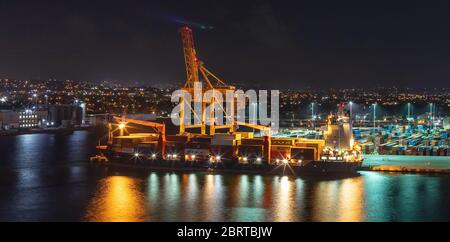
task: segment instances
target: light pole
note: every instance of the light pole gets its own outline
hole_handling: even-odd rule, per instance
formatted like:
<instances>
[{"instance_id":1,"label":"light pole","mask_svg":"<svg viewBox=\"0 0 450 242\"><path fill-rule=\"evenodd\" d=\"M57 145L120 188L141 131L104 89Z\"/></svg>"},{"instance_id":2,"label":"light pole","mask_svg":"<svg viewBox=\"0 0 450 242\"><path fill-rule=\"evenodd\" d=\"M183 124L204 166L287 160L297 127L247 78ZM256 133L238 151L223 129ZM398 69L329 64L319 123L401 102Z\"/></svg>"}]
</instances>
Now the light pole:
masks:
<instances>
[{"instance_id":1,"label":"light pole","mask_svg":"<svg viewBox=\"0 0 450 242\"><path fill-rule=\"evenodd\" d=\"M374 103L373 106L373 133L374 131L373 135L375 136L376 122L376 105L378 104ZM377 145L374 141L374 148L375 146L374 153L375 155L378 154L378 143Z\"/></svg>"},{"instance_id":2,"label":"light pole","mask_svg":"<svg viewBox=\"0 0 450 242\"><path fill-rule=\"evenodd\" d=\"M408 103L407 106L408 108L407 119L409 119L411 115L411 103Z\"/></svg>"},{"instance_id":3,"label":"light pole","mask_svg":"<svg viewBox=\"0 0 450 242\"><path fill-rule=\"evenodd\" d=\"M434 116L433 111L433 103L428 104L430 105L430 115L431 125L432 129L434 125L434 119L433 114Z\"/></svg>"},{"instance_id":4,"label":"light pole","mask_svg":"<svg viewBox=\"0 0 450 242\"><path fill-rule=\"evenodd\" d=\"M38 100L36 92L35 94L34 92L33 97L35 100L35 107L37 107Z\"/></svg>"},{"instance_id":5,"label":"light pole","mask_svg":"<svg viewBox=\"0 0 450 242\"><path fill-rule=\"evenodd\" d=\"M373 106L373 127L375 131L376 125L376 105L378 104L374 103Z\"/></svg>"},{"instance_id":6,"label":"light pole","mask_svg":"<svg viewBox=\"0 0 450 242\"><path fill-rule=\"evenodd\" d=\"M353 102L351 101L349 102L350 110L350 118L352 118L352 110Z\"/></svg>"},{"instance_id":7,"label":"light pole","mask_svg":"<svg viewBox=\"0 0 450 242\"><path fill-rule=\"evenodd\" d=\"M314 110L314 102L312 102L311 105L311 123L313 128L315 128L315 124L314 123L315 119Z\"/></svg>"}]
</instances>

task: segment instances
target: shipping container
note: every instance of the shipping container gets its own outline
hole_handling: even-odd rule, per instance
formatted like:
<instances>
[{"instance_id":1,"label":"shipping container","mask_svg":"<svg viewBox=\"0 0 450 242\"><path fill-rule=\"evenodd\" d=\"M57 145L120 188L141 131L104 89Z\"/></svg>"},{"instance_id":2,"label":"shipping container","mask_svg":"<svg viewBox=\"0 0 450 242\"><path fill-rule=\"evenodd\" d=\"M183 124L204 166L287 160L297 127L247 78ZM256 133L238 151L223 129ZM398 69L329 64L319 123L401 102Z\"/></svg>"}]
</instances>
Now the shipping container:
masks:
<instances>
[{"instance_id":1,"label":"shipping container","mask_svg":"<svg viewBox=\"0 0 450 242\"><path fill-rule=\"evenodd\" d=\"M429 147L425 147L424 150L424 155L426 156L430 156L431 155L430 148Z\"/></svg>"},{"instance_id":2,"label":"shipping container","mask_svg":"<svg viewBox=\"0 0 450 242\"><path fill-rule=\"evenodd\" d=\"M178 159L183 160L183 156L185 148L186 143L183 142L167 141L166 140L165 147L166 154L169 154L173 156L174 154L176 155Z\"/></svg>"},{"instance_id":3,"label":"shipping container","mask_svg":"<svg viewBox=\"0 0 450 242\"><path fill-rule=\"evenodd\" d=\"M446 149L442 147L440 148L439 149L439 156L445 156L446 154Z\"/></svg>"},{"instance_id":4,"label":"shipping container","mask_svg":"<svg viewBox=\"0 0 450 242\"><path fill-rule=\"evenodd\" d=\"M236 132L236 134L240 134L241 135L241 139L250 139L254 138L254 133L252 132Z\"/></svg>"},{"instance_id":5,"label":"shipping container","mask_svg":"<svg viewBox=\"0 0 450 242\"><path fill-rule=\"evenodd\" d=\"M211 145L215 145L218 146L216 145L227 146L235 146L236 144L236 140L224 140L212 139L211 144Z\"/></svg>"},{"instance_id":6,"label":"shipping container","mask_svg":"<svg viewBox=\"0 0 450 242\"><path fill-rule=\"evenodd\" d=\"M189 136L181 135L166 135L166 141L182 142L187 143L189 140Z\"/></svg>"},{"instance_id":7,"label":"shipping container","mask_svg":"<svg viewBox=\"0 0 450 242\"><path fill-rule=\"evenodd\" d=\"M439 154L439 148L437 147L433 147L431 150L431 155L434 156L438 156Z\"/></svg>"},{"instance_id":8,"label":"shipping container","mask_svg":"<svg viewBox=\"0 0 450 242\"><path fill-rule=\"evenodd\" d=\"M289 146L293 146L294 144L295 139L284 139L276 138L272 138L271 140L271 144L274 145Z\"/></svg>"},{"instance_id":9,"label":"shipping container","mask_svg":"<svg viewBox=\"0 0 450 242\"><path fill-rule=\"evenodd\" d=\"M282 146L272 145L271 148L271 158L272 160L281 159L279 160L286 159L290 159L291 157L291 146Z\"/></svg>"},{"instance_id":10,"label":"shipping container","mask_svg":"<svg viewBox=\"0 0 450 242\"><path fill-rule=\"evenodd\" d=\"M423 146L419 146L417 151L419 152L417 152L419 156L421 156L425 155L425 148Z\"/></svg>"},{"instance_id":11,"label":"shipping container","mask_svg":"<svg viewBox=\"0 0 450 242\"><path fill-rule=\"evenodd\" d=\"M264 144L264 140L261 138L255 138L251 139L242 139L241 141L241 145L262 145Z\"/></svg>"},{"instance_id":12,"label":"shipping container","mask_svg":"<svg viewBox=\"0 0 450 242\"><path fill-rule=\"evenodd\" d=\"M210 157L210 143L204 142L192 142L192 141L187 144L186 143L186 148L184 150L184 159L187 161L208 161Z\"/></svg>"},{"instance_id":13,"label":"shipping container","mask_svg":"<svg viewBox=\"0 0 450 242\"><path fill-rule=\"evenodd\" d=\"M220 160L232 160L236 155L237 148L234 146L224 146L218 145L220 146L211 145L211 155L215 157L219 156L220 158Z\"/></svg>"},{"instance_id":14,"label":"shipping container","mask_svg":"<svg viewBox=\"0 0 450 242\"><path fill-rule=\"evenodd\" d=\"M217 133L213 136L212 136L211 140L240 140L241 138L241 134L237 133L232 134L222 133Z\"/></svg>"},{"instance_id":15,"label":"shipping container","mask_svg":"<svg viewBox=\"0 0 450 242\"><path fill-rule=\"evenodd\" d=\"M151 159L151 158L155 159L159 153L158 145L156 144L152 146L146 145L147 146L143 146L139 145L139 146L135 148L135 153L136 153L142 158L147 159L147 158Z\"/></svg>"},{"instance_id":16,"label":"shipping container","mask_svg":"<svg viewBox=\"0 0 450 242\"><path fill-rule=\"evenodd\" d=\"M263 158L264 146L262 145L243 145L241 144L238 148L238 152L239 162L242 163L256 163L259 159L259 161Z\"/></svg>"},{"instance_id":17,"label":"shipping container","mask_svg":"<svg viewBox=\"0 0 450 242\"><path fill-rule=\"evenodd\" d=\"M298 161L312 161L317 160L316 153L317 153L315 148L292 147L291 152L291 159L294 159Z\"/></svg>"}]
</instances>

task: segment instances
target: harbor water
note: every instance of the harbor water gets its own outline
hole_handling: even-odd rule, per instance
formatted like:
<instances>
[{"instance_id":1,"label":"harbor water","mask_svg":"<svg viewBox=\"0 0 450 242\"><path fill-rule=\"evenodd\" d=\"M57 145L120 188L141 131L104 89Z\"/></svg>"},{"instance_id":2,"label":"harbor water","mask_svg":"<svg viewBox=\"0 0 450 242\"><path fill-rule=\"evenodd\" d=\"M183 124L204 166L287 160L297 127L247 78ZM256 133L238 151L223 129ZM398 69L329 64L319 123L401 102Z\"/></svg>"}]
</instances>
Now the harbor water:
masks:
<instances>
[{"instance_id":1,"label":"harbor water","mask_svg":"<svg viewBox=\"0 0 450 242\"><path fill-rule=\"evenodd\" d=\"M98 131L77 131L72 134L33 134L0 137L0 221L450 221L450 175L440 174L433 175L368 172L360 172L359 176L343 178L269 176L260 175L156 172L121 168L109 169L88 163L89 157L96 154L95 146L102 133Z\"/></svg>"}]
</instances>

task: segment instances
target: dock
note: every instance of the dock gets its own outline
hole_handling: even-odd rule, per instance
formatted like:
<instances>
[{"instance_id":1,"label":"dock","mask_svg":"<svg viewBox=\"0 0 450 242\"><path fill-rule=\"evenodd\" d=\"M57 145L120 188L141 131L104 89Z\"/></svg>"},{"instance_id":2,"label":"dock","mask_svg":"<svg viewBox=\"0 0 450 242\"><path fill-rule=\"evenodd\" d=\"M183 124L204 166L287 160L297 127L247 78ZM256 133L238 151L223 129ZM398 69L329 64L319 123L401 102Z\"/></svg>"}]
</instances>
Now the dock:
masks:
<instances>
[{"instance_id":1,"label":"dock","mask_svg":"<svg viewBox=\"0 0 450 242\"><path fill-rule=\"evenodd\" d=\"M393 172L421 173L450 173L450 157L434 156L416 156L394 155L365 155L365 161L364 159L362 170L374 171Z\"/></svg>"}]
</instances>

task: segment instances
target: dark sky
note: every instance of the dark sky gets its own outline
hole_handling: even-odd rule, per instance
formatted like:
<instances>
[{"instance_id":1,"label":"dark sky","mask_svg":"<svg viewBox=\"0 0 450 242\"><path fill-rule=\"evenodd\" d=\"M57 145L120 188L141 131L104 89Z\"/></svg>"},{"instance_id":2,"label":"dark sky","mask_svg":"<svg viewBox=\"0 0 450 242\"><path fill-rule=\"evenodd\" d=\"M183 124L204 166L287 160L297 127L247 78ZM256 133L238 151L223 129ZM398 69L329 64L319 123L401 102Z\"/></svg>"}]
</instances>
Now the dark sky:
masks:
<instances>
[{"instance_id":1,"label":"dark sky","mask_svg":"<svg viewBox=\"0 0 450 242\"><path fill-rule=\"evenodd\" d=\"M274 87L351 87L384 86L423 87L450 87L450 5L443 1L264 1L167 0L163 1L94 1L42 1L0 0L0 77L17 78L46 78L96 80L138 80L150 83L183 81L185 74L178 29L185 21L193 26L199 57L204 60L208 68L225 80L250 83L267 83Z\"/></svg>"}]
</instances>

